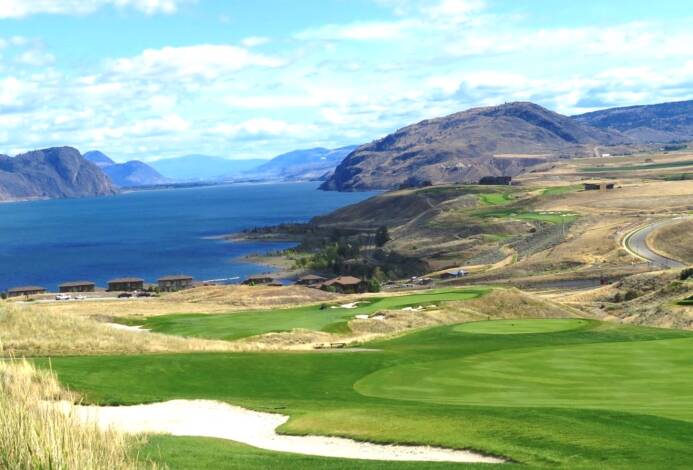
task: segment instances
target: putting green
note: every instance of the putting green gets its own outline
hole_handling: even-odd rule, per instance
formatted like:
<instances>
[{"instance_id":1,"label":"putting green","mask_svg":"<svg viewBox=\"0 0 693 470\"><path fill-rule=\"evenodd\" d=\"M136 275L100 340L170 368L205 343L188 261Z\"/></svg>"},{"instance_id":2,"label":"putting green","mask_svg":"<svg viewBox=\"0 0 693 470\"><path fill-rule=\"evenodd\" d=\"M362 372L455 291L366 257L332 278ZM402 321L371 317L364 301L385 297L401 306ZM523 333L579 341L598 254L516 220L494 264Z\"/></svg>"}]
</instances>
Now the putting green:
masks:
<instances>
[{"instance_id":1,"label":"putting green","mask_svg":"<svg viewBox=\"0 0 693 470\"><path fill-rule=\"evenodd\" d=\"M586 320L578 319L538 319L534 320L498 320L471 322L459 325L453 328L453 331L478 334L525 334L554 332L572 330L587 326L590 322Z\"/></svg>"},{"instance_id":2,"label":"putting green","mask_svg":"<svg viewBox=\"0 0 693 470\"><path fill-rule=\"evenodd\" d=\"M693 357L690 353L693 348L693 339L686 339L588 344L574 346L544 347L500 351L469 356L465 358L404 365L378 371L357 382L354 387L356 391L366 396L454 405L477 405L517 407L572 408L615 410L693 421Z\"/></svg>"}]
</instances>

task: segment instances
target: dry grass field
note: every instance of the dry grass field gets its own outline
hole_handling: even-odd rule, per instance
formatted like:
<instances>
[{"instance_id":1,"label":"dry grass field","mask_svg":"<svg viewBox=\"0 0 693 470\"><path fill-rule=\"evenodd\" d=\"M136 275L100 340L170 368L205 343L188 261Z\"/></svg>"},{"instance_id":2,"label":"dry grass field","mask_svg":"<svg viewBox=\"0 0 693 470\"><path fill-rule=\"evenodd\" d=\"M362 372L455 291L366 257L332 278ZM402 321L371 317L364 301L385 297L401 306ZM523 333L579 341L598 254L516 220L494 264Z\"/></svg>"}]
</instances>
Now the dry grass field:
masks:
<instances>
[{"instance_id":1,"label":"dry grass field","mask_svg":"<svg viewBox=\"0 0 693 470\"><path fill-rule=\"evenodd\" d=\"M665 226L655 231L649 236L647 241L649 246L661 255L674 259L680 260L688 264L693 264L693 219L687 219L675 224Z\"/></svg>"},{"instance_id":2,"label":"dry grass field","mask_svg":"<svg viewBox=\"0 0 693 470\"><path fill-rule=\"evenodd\" d=\"M77 397L63 389L52 372L38 369L26 361L0 361L0 448L0 468L8 470L45 469L131 470L157 467L136 461L131 454L132 436L127 437L114 431L101 431L94 425L83 425L72 415L63 413L53 406L47 405L47 401L60 400L74 401Z\"/></svg>"}]
</instances>

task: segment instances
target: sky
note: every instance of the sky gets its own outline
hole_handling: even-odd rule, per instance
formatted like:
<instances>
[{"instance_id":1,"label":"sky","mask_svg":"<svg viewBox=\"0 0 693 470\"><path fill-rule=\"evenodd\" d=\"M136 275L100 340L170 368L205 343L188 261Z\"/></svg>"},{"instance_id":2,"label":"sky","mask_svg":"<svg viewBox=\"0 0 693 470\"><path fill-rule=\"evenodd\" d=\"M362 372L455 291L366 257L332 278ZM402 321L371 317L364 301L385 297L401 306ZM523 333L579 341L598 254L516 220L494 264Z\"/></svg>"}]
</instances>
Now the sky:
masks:
<instances>
[{"instance_id":1,"label":"sky","mask_svg":"<svg viewBox=\"0 0 693 470\"><path fill-rule=\"evenodd\" d=\"M0 153L12 155L37 148L68 145L84 150L99 149L118 161L137 159L148 161L188 154L205 154L237 159L271 157L293 149L366 143L411 123L476 107L512 101L533 101L565 115L611 107L693 99L693 11L688 0L455 0L44 0L0 0Z\"/></svg>"}]
</instances>

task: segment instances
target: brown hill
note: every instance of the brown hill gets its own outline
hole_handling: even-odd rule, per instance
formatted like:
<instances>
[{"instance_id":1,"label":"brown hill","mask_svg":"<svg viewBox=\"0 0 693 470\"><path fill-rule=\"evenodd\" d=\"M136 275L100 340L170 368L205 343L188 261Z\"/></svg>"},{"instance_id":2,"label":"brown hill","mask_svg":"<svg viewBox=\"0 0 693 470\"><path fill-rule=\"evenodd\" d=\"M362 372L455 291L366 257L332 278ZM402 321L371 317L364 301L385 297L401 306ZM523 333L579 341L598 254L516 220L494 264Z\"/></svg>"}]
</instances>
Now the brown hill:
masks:
<instances>
[{"instance_id":1,"label":"brown hill","mask_svg":"<svg viewBox=\"0 0 693 470\"><path fill-rule=\"evenodd\" d=\"M482 176L515 176L528 167L555 159L594 155L597 146L626 144L631 142L629 138L615 131L598 129L581 123L532 103L518 102L493 107L477 108L440 118L425 121L403 128L384 138L362 146L347 156L337 168L333 176L322 185L320 189L347 191L373 189L392 189L409 180L431 181L435 184L446 183L475 182Z\"/></svg>"},{"instance_id":2,"label":"brown hill","mask_svg":"<svg viewBox=\"0 0 693 470\"><path fill-rule=\"evenodd\" d=\"M97 166L84 159L77 149L69 147L61 147L34 151L13 157L0 156L0 201L7 200L42 199L109 195L118 193L111 182Z\"/></svg>"}]
</instances>

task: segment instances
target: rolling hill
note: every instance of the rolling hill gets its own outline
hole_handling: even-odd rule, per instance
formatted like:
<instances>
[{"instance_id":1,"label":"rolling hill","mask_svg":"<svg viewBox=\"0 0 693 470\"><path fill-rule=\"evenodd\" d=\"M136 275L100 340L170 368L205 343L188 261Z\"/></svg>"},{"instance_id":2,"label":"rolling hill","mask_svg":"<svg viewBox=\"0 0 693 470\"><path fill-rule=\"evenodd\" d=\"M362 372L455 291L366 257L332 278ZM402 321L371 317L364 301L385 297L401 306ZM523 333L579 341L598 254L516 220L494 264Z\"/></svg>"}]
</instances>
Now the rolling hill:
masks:
<instances>
[{"instance_id":1,"label":"rolling hill","mask_svg":"<svg viewBox=\"0 0 693 470\"><path fill-rule=\"evenodd\" d=\"M607 109L575 116L572 118L577 122L609 130L615 130L623 133L638 142L657 142L661 143L693 140L693 100L686 101Z\"/></svg>"},{"instance_id":2,"label":"rolling hill","mask_svg":"<svg viewBox=\"0 0 693 470\"><path fill-rule=\"evenodd\" d=\"M347 146L335 149L317 148L292 151L278 156L250 171L248 175L264 179L289 181L306 180L317 180L323 178L334 170L348 154L355 150L358 146Z\"/></svg>"},{"instance_id":3,"label":"rolling hill","mask_svg":"<svg viewBox=\"0 0 693 470\"><path fill-rule=\"evenodd\" d=\"M152 185L164 184L170 182L150 166L140 161L135 160L124 163L116 163L110 157L99 151L91 151L84 154L85 159L100 167L105 174L110 178L113 183L119 187L123 188Z\"/></svg>"},{"instance_id":4,"label":"rolling hill","mask_svg":"<svg viewBox=\"0 0 693 470\"><path fill-rule=\"evenodd\" d=\"M77 149L69 147L58 147L34 151L12 157L6 156L0 156L0 200L44 199L111 195L116 194L117 190L99 167L86 160Z\"/></svg>"},{"instance_id":5,"label":"rolling hill","mask_svg":"<svg viewBox=\"0 0 693 470\"><path fill-rule=\"evenodd\" d=\"M231 177L237 177L243 173L251 170L262 164L267 162L267 160L257 159L237 160L214 156L202 155L187 155L179 157L163 159L151 162L151 166L166 178L181 181L207 181L220 180Z\"/></svg>"},{"instance_id":6,"label":"rolling hill","mask_svg":"<svg viewBox=\"0 0 693 470\"><path fill-rule=\"evenodd\" d=\"M383 138L362 146L347 156L320 189L347 191L375 189L391 189L413 179L442 183L474 182L483 176L516 175L531 166L560 158L569 158L593 155L597 147L629 144L632 140L619 132L592 127L532 103L518 102L491 107L477 108L440 118L428 120L403 128Z\"/></svg>"}]
</instances>

